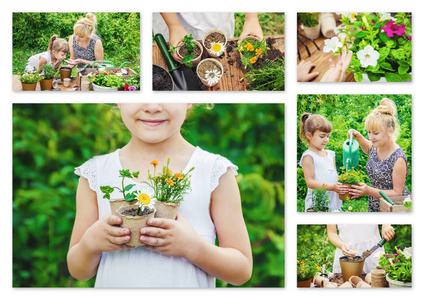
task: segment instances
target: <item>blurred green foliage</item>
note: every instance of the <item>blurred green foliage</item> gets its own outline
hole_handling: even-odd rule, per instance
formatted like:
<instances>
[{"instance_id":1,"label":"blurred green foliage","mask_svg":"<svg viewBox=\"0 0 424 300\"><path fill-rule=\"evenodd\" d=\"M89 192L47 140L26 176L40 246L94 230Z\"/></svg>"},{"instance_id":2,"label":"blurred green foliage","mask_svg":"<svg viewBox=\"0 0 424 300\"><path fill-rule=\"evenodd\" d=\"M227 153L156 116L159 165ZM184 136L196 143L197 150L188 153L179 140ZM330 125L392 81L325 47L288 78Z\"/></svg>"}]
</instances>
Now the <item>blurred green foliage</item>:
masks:
<instances>
[{"instance_id":1,"label":"blurred green foliage","mask_svg":"<svg viewBox=\"0 0 424 300\"><path fill-rule=\"evenodd\" d=\"M66 13L26 12L24 13L13 13L13 56L12 73L16 74L23 71L30 56L42 52L47 51L49 40L55 33L59 37L68 40L73 33L73 27L78 20L85 17L86 13ZM124 66L134 69L140 66L140 13L116 13L104 12L102 13L94 13L97 19L97 28L96 33L102 40L104 51L104 59L108 61L112 61L117 68L127 60L131 63ZM66 58L69 58L69 52Z\"/></svg>"},{"instance_id":2,"label":"blurred green foliage","mask_svg":"<svg viewBox=\"0 0 424 300\"><path fill-rule=\"evenodd\" d=\"M327 225L297 225L297 259L309 260L311 255L314 255L314 259L318 265L322 267L322 273L328 274L328 273L332 272L334 256L336 248L329 240L327 234ZM388 242L384 245L385 253L394 253L394 247L399 247L402 249L412 246L412 225L395 224L391 224L395 231L395 236ZM379 225L380 233L381 231L381 225Z\"/></svg>"},{"instance_id":3,"label":"blurred green foliage","mask_svg":"<svg viewBox=\"0 0 424 300\"><path fill-rule=\"evenodd\" d=\"M406 179L406 185L411 192L412 156L412 146L411 127L412 119L411 115L412 105L412 96L407 94L389 95L341 95L298 95L297 110L297 131L299 134L300 119L301 115L306 112L323 115L329 120L333 127L329 142L325 148L336 152L336 165L339 175L342 164L342 146L347 137L348 130L352 128L358 130L363 136L367 138L367 132L365 129L365 119L379 104L381 100L386 97L392 100L396 103L400 127L400 136L396 141L406 154L408 161L409 173ZM298 186L297 195L297 211L304 211L304 201L306 196L307 190L303 175L303 170L298 166L297 177ZM352 201L343 201L343 209L347 210L350 205L352 208L351 212L368 212L368 206L367 195ZM365 168L368 158L361 150L357 169L361 170L366 177L365 183L369 184L369 180ZM297 160L299 163L302 153L307 150L308 145L302 142L298 135L297 142Z\"/></svg>"},{"instance_id":4,"label":"blurred green foliage","mask_svg":"<svg viewBox=\"0 0 424 300\"><path fill-rule=\"evenodd\" d=\"M73 172L75 167L80 165L93 156L108 153L125 145L131 136L120 120L119 112L114 105L106 104L13 104L13 287L93 287L94 280L83 282L74 280L68 273L66 259L75 213L75 196L78 178ZM211 152L225 156L239 167L238 181L242 199L243 212L252 247L254 266L252 278L243 286L284 286L284 104L216 104L212 110L203 105L196 105L183 127L183 134L189 142ZM217 281L217 286L228 286L225 282Z\"/></svg>"},{"instance_id":5,"label":"blurred green foliage","mask_svg":"<svg viewBox=\"0 0 424 300\"><path fill-rule=\"evenodd\" d=\"M258 12L258 19L263 32L264 36L280 35L284 35L285 25L285 13L279 13L275 12L271 13L265 12ZM235 28L234 37L239 37L243 30L243 26L245 21L245 13L235 13Z\"/></svg>"}]
</instances>

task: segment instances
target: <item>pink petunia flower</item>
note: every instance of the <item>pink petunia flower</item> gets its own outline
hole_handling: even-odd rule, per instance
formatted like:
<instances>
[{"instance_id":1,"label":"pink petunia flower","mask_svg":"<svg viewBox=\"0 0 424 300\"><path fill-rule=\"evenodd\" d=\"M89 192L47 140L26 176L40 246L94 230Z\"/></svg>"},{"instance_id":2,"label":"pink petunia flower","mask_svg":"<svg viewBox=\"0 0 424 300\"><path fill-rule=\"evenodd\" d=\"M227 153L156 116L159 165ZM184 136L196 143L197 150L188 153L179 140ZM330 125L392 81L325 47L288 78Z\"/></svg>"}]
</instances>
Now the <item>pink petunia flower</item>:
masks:
<instances>
[{"instance_id":1,"label":"pink petunia flower","mask_svg":"<svg viewBox=\"0 0 424 300\"><path fill-rule=\"evenodd\" d=\"M395 34L399 36L401 36L405 34L405 25L399 25L395 24L393 20L389 20L391 21L386 22L385 26L381 28L385 33L386 31L387 36L390 37L394 37Z\"/></svg>"}]
</instances>

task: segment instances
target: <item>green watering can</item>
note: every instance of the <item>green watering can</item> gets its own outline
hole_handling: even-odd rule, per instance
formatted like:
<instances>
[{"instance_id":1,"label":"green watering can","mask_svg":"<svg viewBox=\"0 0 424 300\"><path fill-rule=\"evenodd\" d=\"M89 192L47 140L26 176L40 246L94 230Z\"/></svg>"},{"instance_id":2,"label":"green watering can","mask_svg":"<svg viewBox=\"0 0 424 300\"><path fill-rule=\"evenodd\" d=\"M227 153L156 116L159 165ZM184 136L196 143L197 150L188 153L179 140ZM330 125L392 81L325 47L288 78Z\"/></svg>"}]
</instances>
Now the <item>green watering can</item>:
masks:
<instances>
[{"instance_id":1,"label":"green watering can","mask_svg":"<svg viewBox=\"0 0 424 300\"><path fill-rule=\"evenodd\" d=\"M95 63L99 64L95 67L100 68L114 68L114 66L113 62L109 61L94 61L93 66L97 64ZM130 62L126 61L125 62L121 64L119 68L121 68L126 64Z\"/></svg>"},{"instance_id":2,"label":"green watering can","mask_svg":"<svg viewBox=\"0 0 424 300\"><path fill-rule=\"evenodd\" d=\"M350 137L350 138L343 143L343 164L347 170L358 166L359 162L359 143L355 140L353 138L353 132L351 132Z\"/></svg>"}]
</instances>

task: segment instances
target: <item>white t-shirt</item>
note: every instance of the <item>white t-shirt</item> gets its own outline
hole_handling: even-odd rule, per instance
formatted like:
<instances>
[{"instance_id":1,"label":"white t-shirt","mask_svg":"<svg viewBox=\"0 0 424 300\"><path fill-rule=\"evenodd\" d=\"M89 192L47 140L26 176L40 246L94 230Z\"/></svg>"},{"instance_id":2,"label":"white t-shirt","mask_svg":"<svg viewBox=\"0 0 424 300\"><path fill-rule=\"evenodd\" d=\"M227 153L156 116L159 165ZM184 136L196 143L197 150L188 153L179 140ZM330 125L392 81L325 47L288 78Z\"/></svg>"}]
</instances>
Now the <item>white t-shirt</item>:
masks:
<instances>
[{"instance_id":1,"label":"white t-shirt","mask_svg":"<svg viewBox=\"0 0 424 300\"><path fill-rule=\"evenodd\" d=\"M131 287L135 288L148 287L156 288L163 287L178 287L182 288L195 287L215 287L215 278L185 259L180 257L167 256L141 247L137 247L132 249L103 253L97 272L95 287ZM190 168L195 167L191 173L191 187L192 191L184 196L184 200L179 207L179 211L199 235L211 244L215 244L216 235L215 228L209 212L211 194L219 183L219 179L230 168L236 176L238 168L227 159L219 155L212 154L196 147L183 172L187 172ZM110 154L94 157L75 169L76 174L87 179L91 189L96 192L100 218L111 211L108 200L103 198L103 194L100 190L100 186L108 185L113 186L120 186L119 170L123 169L120 162L119 149ZM113 191L111 199L120 197L119 191ZM139 189L146 184L131 182L138 184L134 189Z\"/></svg>"},{"instance_id":2,"label":"white t-shirt","mask_svg":"<svg viewBox=\"0 0 424 300\"><path fill-rule=\"evenodd\" d=\"M180 22L190 35L191 34L195 40L201 40L208 31L215 29L220 30L226 34L228 39L234 37L235 21L234 13L192 13L185 12L183 13L177 13ZM153 30L154 34L161 33L164 37L166 41L169 41L169 30L160 13L153 13Z\"/></svg>"},{"instance_id":3,"label":"white t-shirt","mask_svg":"<svg viewBox=\"0 0 424 300\"><path fill-rule=\"evenodd\" d=\"M34 70L34 67L37 71L39 68L39 62L41 57L43 57L47 62L47 64L51 64L51 62L52 60L50 51L46 51L46 52L39 53L34 55L29 58L27 64L24 70L30 72ZM52 64L55 68L58 63L59 63L58 59L56 62ZM43 71L39 74L43 75Z\"/></svg>"},{"instance_id":4,"label":"white t-shirt","mask_svg":"<svg viewBox=\"0 0 424 300\"><path fill-rule=\"evenodd\" d=\"M357 250L357 256L361 256L363 252L370 249L378 243L381 239L378 226L377 224L338 224L337 227L340 239L349 246L350 250ZM377 267L379 258L384 252L384 247L380 247L365 260L363 271L364 274L371 272L371 270ZM334 258L333 269L333 273L341 273L339 258L344 256L341 249L337 248Z\"/></svg>"},{"instance_id":5,"label":"white t-shirt","mask_svg":"<svg viewBox=\"0 0 424 300\"><path fill-rule=\"evenodd\" d=\"M337 172L334 166L335 152L331 150L327 150L327 156L323 157L308 149L303 153L299 163L300 166L303 167L303 160L304 156L308 155L312 157L314 166L314 179L321 182L328 184L332 184L338 182L338 177ZM328 191L329 197L329 210L332 211L339 210L342 206L342 202L339 198L339 196L336 192L332 191ZM313 206L312 195L313 189L308 188L307 194L305 200L305 211L306 211Z\"/></svg>"}]
</instances>

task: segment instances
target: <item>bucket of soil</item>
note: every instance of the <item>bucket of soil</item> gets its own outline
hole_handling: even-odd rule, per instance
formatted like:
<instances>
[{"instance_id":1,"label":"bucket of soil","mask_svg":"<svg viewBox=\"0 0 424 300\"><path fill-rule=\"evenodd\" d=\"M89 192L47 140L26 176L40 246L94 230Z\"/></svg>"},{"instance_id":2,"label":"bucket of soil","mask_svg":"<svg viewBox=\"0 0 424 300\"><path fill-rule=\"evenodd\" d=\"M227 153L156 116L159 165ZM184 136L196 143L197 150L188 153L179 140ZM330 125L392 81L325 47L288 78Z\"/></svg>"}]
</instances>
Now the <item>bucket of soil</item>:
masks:
<instances>
[{"instance_id":1,"label":"bucket of soil","mask_svg":"<svg viewBox=\"0 0 424 300\"><path fill-rule=\"evenodd\" d=\"M361 277L362 275L362 271L364 266L364 262L365 260L359 256L356 256L352 258L349 258L345 256L343 256L339 258L343 279L345 281L349 281L350 277L352 276L356 276Z\"/></svg>"},{"instance_id":2,"label":"bucket of soil","mask_svg":"<svg viewBox=\"0 0 424 300\"><path fill-rule=\"evenodd\" d=\"M344 193L346 194L339 194L339 199L343 201L350 200L351 200L350 195L349 193ZM357 184L355 183L344 183L342 184L348 187L348 189L350 189L352 185Z\"/></svg>"},{"instance_id":3,"label":"bucket of soil","mask_svg":"<svg viewBox=\"0 0 424 300\"><path fill-rule=\"evenodd\" d=\"M133 246L140 246L144 244L140 240L140 229L147 226L147 222L150 218L154 218L155 209L150 209L147 207L137 215L137 211L139 207L138 205L126 205L128 206L123 206L119 208L117 212L123 221L120 227L129 228L131 232L131 237L130 241L126 243L126 245Z\"/></svg>"},{"instance_id":4,"label":"bucket of soil","mask_svg":"<svg viewBox=\"0 0 424 300\"><path fill-rule=\"evenodd\" d=\"M197 76L199 77L203 84L210 87L214 86L218 83L222 76L223 72L223 67L221 63L217 60L212 58L208 58L201 61L198 65L196 69Z\"/></svg>"},{"instance_id":5,"label":"bucket of soil","mask_svg":"<svg viewBox=\"0 0 424 300\"><path fill-rule=\"evenodd\" d=\"M156 209L155 218L163 218L175 220L177 215L178 209L180 205L180 203L168 203L159 201L155 201L154 205Z\"/></svg>"},{"instance_id":6,"label":"bucket of soil","mask_svg":"<svg viewBox=\"0 0 424 300\"><path fill-rule=\"evenodd\" d=\"M122 198L116 198L114 199L110 199L109 202L111 210L111 213L114 215L119 215L117 211L118 211L119 208L123 206L134 205L137 201L136 199L131 201L127 201Z\"/></svg>"},{"instance_id":7,"label":"bucket of soil","mask_svg":"<svg viewBox=\"0 0 424 300\"><path fill-rule=\"evenodd\" d=\"M61 80L63 83L65 78L70 78L71 76L72 69L68 67L60 67L59 71L60 73Z\"/></svg>"},{"instance_id":8,"label":"bucket of soil","mask_svg":"<svg viewBox=\"0 0 424 300\"><path fill-rule=\"evenodd\" d=\"M223 32L219 30L210 30L210 31L206 33L202 40L202 43L205 48L210 56L214 57L218 57L222 55L225 51L225 48L227 44L227 38L224 32Z\"/></svg>"},{"instance_id":9,"label":"bucket of soil","mask_svg":"<svg viewBox=\"0 0 424 300\"><path fill-rule=\"evenodd\" d=\"M191 53L189 52L184 48L185 44L186 43L180 42L178 45L176 51L178 55L181 59L188 55L192 54L194 57L191 62L192 62L192 67L196 67L199 62L200 62L203 52L203 48L201 44L196 40L193 39L193 40L196 44L193 51ZM189 66L188 64L185 65Z\"/></svg>"},{"instance_id":10,"label":"bucket of soil","mask_svg":"<svg viewBox=\"0 0 424 300\"><path fill-rule=\"evenodd\" d=\"M153 64L152 70L153 76L153 91L170 91L174 90L174 83L172 77L169 72L165 69L157 65Z\"/></svg>"}]
</instances>

